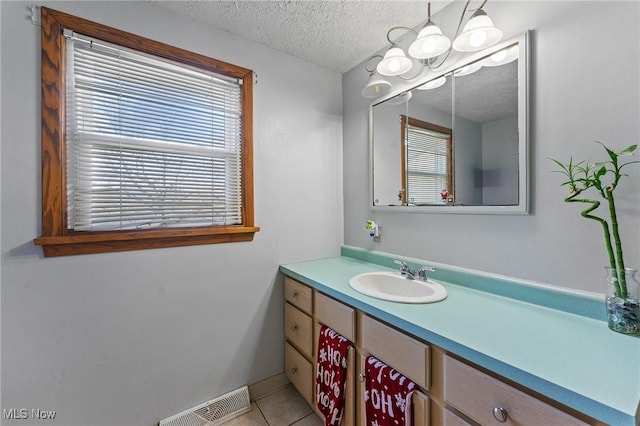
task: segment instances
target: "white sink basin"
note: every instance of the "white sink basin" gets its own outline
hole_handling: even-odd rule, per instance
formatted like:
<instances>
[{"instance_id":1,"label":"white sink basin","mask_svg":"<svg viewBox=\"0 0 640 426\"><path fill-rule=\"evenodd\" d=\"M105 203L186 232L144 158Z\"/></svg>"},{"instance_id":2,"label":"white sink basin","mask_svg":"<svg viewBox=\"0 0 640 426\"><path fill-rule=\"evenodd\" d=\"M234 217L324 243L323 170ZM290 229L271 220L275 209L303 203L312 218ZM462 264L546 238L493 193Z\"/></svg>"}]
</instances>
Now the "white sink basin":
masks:
<instances>
[{"instance_id":1,"label":"white sink basin","mask_svg":"<svg viewBox=\"0 0 640 426\"><path fill-rule=\"evenodd\" d=\"M363 294L376 298L389 301L407 303L431 303L441 301L447 297L447 290L440 284L431 280L424 281L416 279L410 280L395 272L371 272L353 276L349 281L349 286L353 289Z\"/></svg>"}]
</instances>

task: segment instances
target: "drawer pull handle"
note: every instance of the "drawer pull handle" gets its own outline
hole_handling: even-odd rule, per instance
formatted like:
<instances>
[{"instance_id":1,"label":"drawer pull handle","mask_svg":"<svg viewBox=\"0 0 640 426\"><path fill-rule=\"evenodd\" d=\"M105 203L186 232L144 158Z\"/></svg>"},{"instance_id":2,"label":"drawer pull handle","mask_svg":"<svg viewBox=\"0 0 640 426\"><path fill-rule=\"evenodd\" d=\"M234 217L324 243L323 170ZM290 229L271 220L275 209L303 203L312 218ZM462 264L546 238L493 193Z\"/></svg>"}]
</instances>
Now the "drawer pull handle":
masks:
<instances>
[{"instance_id":1,"label":"drawer pull handle","mask_svg":"<svg viewBox=\"0 0 640 426\"><path fill-rule=\"evenodd\" d=\"M298 328L297 324L293 324L291 327L291 329L294 333L295 332L299 329Z\"/></svg>"},{"instance_id":2,"label":"drawer pull handle","mask_svg":"<svg viewBox=\"0 0 640 426\"><path fill-rule=\"evenodd\" d=\"M508 414L507 412L504 408L500 407L496 407L494 408L493 409L493 415L496 420L501 423L505 423L507 422Z\"/></svg>"},{"instance_id":3,"label":"drawer pull handle","mask_svg":"<svg viewBox=\"0 0 640 426\"><path fill-rule=\"evenodd\" d=\"M294 376L297 372L298 370L296 367L292 367L294 368L291 368L291 371Z\"/></svg>"},{"instance_id":4,"label":"drawer pull handle","mask_svg":"<svg viewBox=\"0 0 640 426\"><path fill-rule=\"evenodd\" d=\"M292 295L293 298L297 298L298 297L298 293L294 291Z\"/></svg>"}]
</instances>

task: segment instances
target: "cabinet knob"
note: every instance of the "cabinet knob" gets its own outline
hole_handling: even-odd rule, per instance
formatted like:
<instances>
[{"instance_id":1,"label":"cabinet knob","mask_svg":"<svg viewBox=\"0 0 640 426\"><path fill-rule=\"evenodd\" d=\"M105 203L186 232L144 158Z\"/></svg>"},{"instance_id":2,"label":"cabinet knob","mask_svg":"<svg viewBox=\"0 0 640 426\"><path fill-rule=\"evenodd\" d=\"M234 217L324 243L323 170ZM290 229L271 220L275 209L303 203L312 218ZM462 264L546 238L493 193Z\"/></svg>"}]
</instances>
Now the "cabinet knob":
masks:
<instances>
[{"instance_id":1,"label":"cabinet knob","mask_svg":"<svg viewBox=\"0 0 640 426\"><path fill-rule=\"evenodd\" d=\"M297 298L298 297L298 293L294 291L292 295L293 298Z\"/></svg>"},{"instance_id":2,"label":"cabinet knob","mask_svg":"<svg viewBox=\"0 0 640 426\"><path fill-rule=\"evenodd\" d=\"M295 332L299 329L298 328L297 324L293 324L291 327L291 329L294 333Z\"/></svg>"},{"instance_id":3,"label":"cabinet knob","mask_svg":"<svg viewBox=\"0 0 640 426\"><path fill-rule=\"evenodd\" d=\"M494 417L497 421L501 423L505 423L507 422L508 414L506 410L504 408L500 407L495 407L492 412Z\"/></svg>"},{"instance_id":4,"label":"cabinet knob","mask_svg":"<svg viewBox=\"0 0 640 426\"><path fill-rule=\"evenodd\" d=\"M294 376L297 372L299 370L295 367L292 367L294 368L291 368L291 372Z\"/></svg>"},{"instance_id":5,"label":"cabinet knob","mask_svg":"<svg viewBox=\"0 0 640 426\"><path fill-rule=\"evenodd\" d=\"M358 378L360 382L364 382L365 378L364 379L364 375L363 373L359 373Z\"/></svg>"}]
</instances>

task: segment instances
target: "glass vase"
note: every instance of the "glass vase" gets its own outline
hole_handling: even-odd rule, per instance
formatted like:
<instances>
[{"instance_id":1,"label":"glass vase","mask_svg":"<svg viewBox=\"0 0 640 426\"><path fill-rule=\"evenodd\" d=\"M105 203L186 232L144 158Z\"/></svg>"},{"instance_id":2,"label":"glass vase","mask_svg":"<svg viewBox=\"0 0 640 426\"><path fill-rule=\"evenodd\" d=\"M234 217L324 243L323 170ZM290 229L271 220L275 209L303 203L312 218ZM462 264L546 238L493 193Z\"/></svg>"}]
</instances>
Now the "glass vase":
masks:
<instances>
[{"instance_id":1,"label":"glass vase","mask_svg":"<svg viewBox=\"0 0 640 426\"><path fill-rule=\"evenodd\" d=\"M625 334L640 334L640 283L636 276L637 270L629 268L625 268L625 282L623 283L616 270L605 266L607 291L606 302L608 325L611 330Z\"/></svg>"}]
</instances>

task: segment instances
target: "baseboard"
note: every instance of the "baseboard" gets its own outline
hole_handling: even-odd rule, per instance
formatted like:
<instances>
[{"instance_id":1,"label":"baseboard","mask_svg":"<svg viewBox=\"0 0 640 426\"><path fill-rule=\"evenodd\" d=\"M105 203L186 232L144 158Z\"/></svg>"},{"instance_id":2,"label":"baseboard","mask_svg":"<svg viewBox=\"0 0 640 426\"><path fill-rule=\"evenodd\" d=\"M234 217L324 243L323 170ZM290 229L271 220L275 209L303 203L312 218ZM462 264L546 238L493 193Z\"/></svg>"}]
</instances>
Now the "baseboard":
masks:
<instances>
[{"instance_id":1,"label":"baseboard","mask_svg":"<svg viewBox=\"0 0 640 426\"><path fill-rule=\"evenodd\" d=\"M253 384L249 385L249 392L250 400L254 401L270 394L283 388L290 383L290 382L284 374L285 373L281 373L276 375L272 376Z\"/></svg>"}]
</instances>

